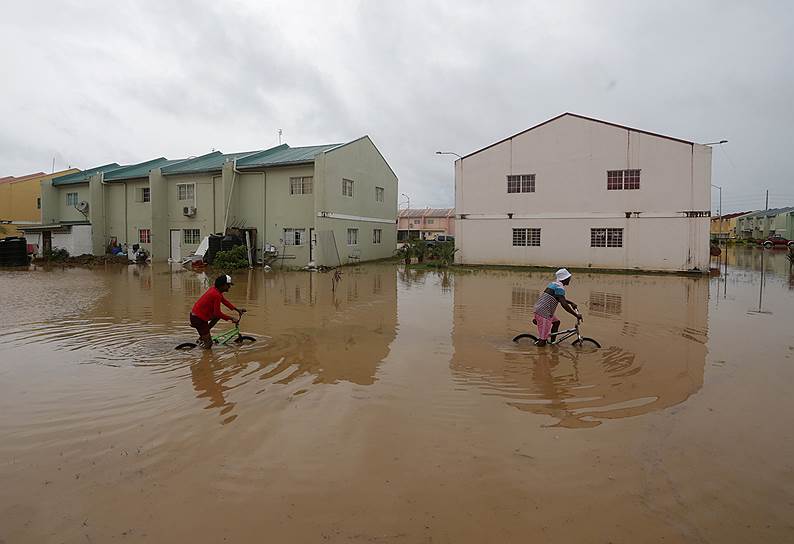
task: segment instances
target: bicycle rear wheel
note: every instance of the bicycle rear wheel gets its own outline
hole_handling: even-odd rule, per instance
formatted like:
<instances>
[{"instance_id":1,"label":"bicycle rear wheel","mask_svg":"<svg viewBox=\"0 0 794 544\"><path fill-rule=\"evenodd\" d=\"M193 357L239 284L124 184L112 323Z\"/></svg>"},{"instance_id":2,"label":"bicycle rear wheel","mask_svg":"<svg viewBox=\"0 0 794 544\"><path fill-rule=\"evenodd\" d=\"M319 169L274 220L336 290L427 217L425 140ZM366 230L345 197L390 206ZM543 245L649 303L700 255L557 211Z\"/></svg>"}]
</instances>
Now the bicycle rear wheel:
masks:
<instances>
[{"instance_id":1,"label":"bicycle rear wheel","mask_svg":"<svg viewBox=\"0 0 794 544\"><path fill-rule=\"evenodd\" d=\"M240 344L249 344L255 342L255 338L250 336L243 335L239 335L234 341L235 343Z\"/></svg>"},{"instance_id":2,"label":"bicycle rear wheel","mask_svg":"<svg viewBox=\"0 0 794 544\"><path fill-rule=\"evenodd\" d=\"M175 347L176 350L185 351L196 348L198 344L190 342L186 342L180 344Z\"/></svg>"},{"instance_id":3,"label":"bicycle rear wheel","mask_svg":"<svg viewBox=\"0 0 794 544\"><path fill-rule=\"evenodd\" d=\"M513 338L513 342L517 342L522 339L526 338L531 340L534 342L538 341L538 339L535 335L528 333L523 333L518 335Z\"/></svg>"},{"instance_id":4,"label":"bicycle rear wheel","mask_svg":"<svg viewBox=\"0 0 794 544\"><path fill-rule=\"evenodd\" d=\"M572 344L574 346L583 350L593 350L601 347L600 343L594 339L587 337L582 337L581 340L577 339Z\"/></svg>"}]
</instances>

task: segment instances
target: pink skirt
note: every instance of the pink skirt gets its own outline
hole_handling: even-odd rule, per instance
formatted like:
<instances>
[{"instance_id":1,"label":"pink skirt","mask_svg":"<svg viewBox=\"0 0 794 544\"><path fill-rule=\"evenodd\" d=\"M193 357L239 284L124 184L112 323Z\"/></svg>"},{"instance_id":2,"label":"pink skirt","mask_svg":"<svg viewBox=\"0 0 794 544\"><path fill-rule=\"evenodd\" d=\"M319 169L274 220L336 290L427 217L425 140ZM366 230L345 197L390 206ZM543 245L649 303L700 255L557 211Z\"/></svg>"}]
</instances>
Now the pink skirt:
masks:
<instances>
[{"instance_id":1,"label":"pink skirt","mask_svg":"<svg viewBox=\"0 0 794 544\"><path fill-rule=\"evenodd\" d=\"M538 328L538 335L540 339L544 340L548 340L554 323L558 323L560 320L553 315L551 318L543 316L535 312L534 319Z\"/></svg>"}]
</instances>

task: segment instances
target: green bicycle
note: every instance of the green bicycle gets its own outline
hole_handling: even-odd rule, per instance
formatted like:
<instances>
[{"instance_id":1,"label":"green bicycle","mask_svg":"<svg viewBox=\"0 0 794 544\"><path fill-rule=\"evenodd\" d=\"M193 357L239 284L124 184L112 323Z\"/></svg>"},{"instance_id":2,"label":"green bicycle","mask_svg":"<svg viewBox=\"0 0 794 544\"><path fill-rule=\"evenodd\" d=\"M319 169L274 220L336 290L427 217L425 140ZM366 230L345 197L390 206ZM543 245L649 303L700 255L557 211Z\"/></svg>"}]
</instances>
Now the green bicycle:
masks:
<instances>
[{"instance_id":1,"label":"green bicycle","mask_svg":"<svg viewBox=\"0 0 794 544\"><path fill-rule=\"evenodd\" d=\"M232 342L239 344L249 344L255 342L255 338L251 336L241 334L238 320L234 327L219 334L212 337L213 344L222 345L227 345ZM188 350L196 348L199 344L196 342L185 342L176 346L175 350ZM243 318L241 313L240 320Z\"/></svg>"}]
</instances>

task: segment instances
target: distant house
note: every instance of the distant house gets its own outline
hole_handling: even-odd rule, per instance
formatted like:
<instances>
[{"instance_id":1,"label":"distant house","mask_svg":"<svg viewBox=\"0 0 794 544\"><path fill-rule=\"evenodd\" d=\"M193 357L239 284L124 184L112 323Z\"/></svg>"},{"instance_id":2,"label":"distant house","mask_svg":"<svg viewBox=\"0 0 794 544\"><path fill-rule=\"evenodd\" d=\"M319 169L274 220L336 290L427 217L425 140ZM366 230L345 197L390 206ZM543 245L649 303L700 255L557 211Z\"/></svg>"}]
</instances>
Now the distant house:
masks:
<instances>
[{"instance_id":1,"label":"distant house","mask_svg":"<svg viewBox=\"0 0 794 544\"><path fill-rule=\"evenodd\" d=\"M396 244L397 177L368 136L346 143L293 148L285 144L268 149L226 154L219 151L189 159L173 160L160 158L132 165L109 164L42 182L42 237L53 247L64 247L74 254L103 254L111 240L121 244L139 244L150 252L154 261L179 260L193 252L206 235L225 232L228 227L246 228L256 233L256 258L261 258L265 244L277 247L287 266L304 266L310 262L326 265L390 257Z\"/></svg>"},{"instance_id":2,"label":"distant house","mask_svg":"<svg viewBox=\"0 0 794 544\"><path fill-rule=\"evenodd\" d=\"M41 181L77 171L77 169L70 169L50 174L40 172L18 177L11 176L0 178L0 222L5 232L2 236L19 236L24 228L40 224L41 218L41 206L40 193ZM29 243L36 243L35 236Z\"/></svg>"},{"instance_id":3,"label":"distant house","mask_svg":"<svg viewBox=\"0 0 794 544\"><path fill-rule=\"evenodd\" d=\"M736 229L738 238L746 240L762 240L774 235L778 235L790 240L794 240L794 207L784 207L758 211L746 214L741 216L736 219Z\"/></svg>"},{"instance_id":4,"label":"distant house","mask_svg":"<svg viewBox=\"0 0 794 544\"><path fill-rule=\"evenodd\" d=\"M533 265L676 271L708 271L709 258L711 148L701 144L569 113L565 113L458 159L455 163L457 261L467 264Z\"/></svg>"},{"instance_id":5,"label":"distant house","mask_svg":"<svg viewBox=\"0 0 794 544\"><path fill-rule=\"evenodd\" d=\"M737 223L737 218L753 212L738 212L729 214L721 216L716 216L711 218L710 236L712 240L733 240L737 238L736 222Z\"/></svg>"},{"instance_id":6,"label":"distant house","mask_svg":"<svg viewBox=\"0 0 794 544\"><path fill-rule=\"evenodd\" d=\"M434 239L440 235L446 235L455 236L455 225L454 208L444 208L440 209L430 208L423 209L404 209L399 211L398 220L398 241L404 241L409 239Z\"/></svg>"}]
</instances>

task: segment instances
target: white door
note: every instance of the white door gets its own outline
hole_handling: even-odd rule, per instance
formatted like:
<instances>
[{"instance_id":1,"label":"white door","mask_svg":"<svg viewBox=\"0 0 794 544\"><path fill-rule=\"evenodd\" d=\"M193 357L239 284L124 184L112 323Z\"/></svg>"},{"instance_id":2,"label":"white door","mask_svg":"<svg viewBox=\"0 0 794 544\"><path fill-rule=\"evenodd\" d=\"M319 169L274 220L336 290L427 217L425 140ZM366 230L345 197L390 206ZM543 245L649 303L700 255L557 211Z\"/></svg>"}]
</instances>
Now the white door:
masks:
<instances>
[{"instance_id":1,"label":"white door","mask_svg":"<svg viewBox=\"0 0 794 544\"><path fill-rule=\"evenodd\" d=\"M172 260L177 261L181 261L181 230L170 230L170 256Z\"/></svg>"}]
</instances>

